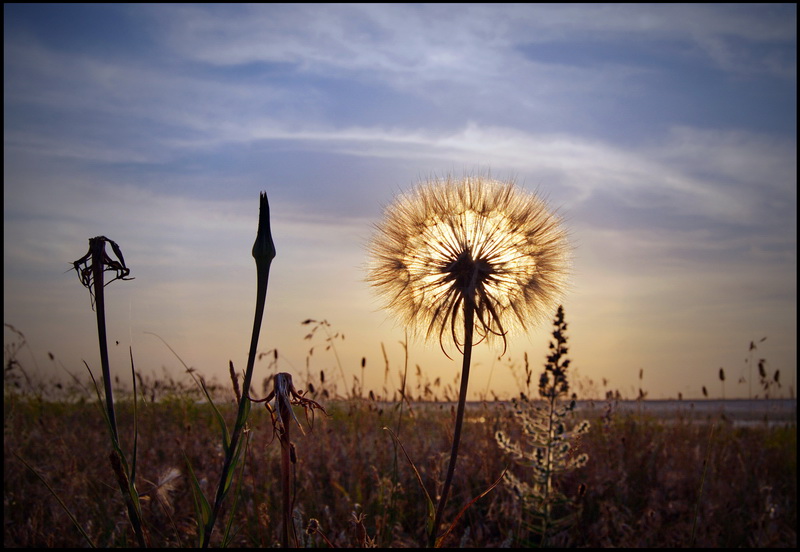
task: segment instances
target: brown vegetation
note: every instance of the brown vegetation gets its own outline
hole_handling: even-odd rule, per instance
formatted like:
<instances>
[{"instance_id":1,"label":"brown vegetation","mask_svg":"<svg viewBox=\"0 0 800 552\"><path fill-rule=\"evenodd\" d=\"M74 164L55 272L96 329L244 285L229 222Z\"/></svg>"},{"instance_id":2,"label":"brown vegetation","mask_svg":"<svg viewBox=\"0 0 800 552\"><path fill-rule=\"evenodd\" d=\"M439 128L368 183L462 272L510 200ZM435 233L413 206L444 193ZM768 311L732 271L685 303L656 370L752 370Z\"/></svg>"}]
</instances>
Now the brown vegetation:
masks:
<instances>
[{"instance_id":1,"label":"brown vegetation","mask_svg":"<svg viewBox=\"0 0 800 552\"><path fill-rule=\"evenodd\" d=\"M712 435L710 424L681 420L665 423L630 413L593 420L589 433L582 435L576 449L589 454L589 464L561 476L557 485L578 505L577 523L549 542L554 546L690 546L696 519L694 545L722 547L796 546L796 426L739 428L718 420ZM415 547L425 542L426 505L415 475L385 426L397 431L401 405L352 399L326 402L330 417L317 416L312 431L295 438L296 456L294 515L300 540L315 546L354 546ZM4 409L4 547L79 547L87 544L51 492L16 456L25 459L58 495L97 546L126 546L136 543L108 458L111 447L97 402L47 402L34 397L6 393ZM207 495L214 490L223 453L211 407L181 394L139 407L138 490L143 497L143 518L151 546L196 546L198 530L184 452ZM262 408L254 408L249 421L249 443L239 501L226 500L219 518L226 523L233 509L232 545L246 547L277 546L281 530L281 446L274 437L270 415ZM512 427L516 420L507 402L471 405L464 428L461 460L453 482L453 493L444 520L448 524L465 504L483 492L512 463L500 453L493 435L498 426ZM450 403L431 403L404 411L398 435L432 497L443 480L455 414ZM515 496L502 484L469 508L444 545L473 547L527 544L529 538ZM130 400L117 404L122 448L131 451L132 411ZM234 399L222 410L231 425L235 417ZM210 545L219 545L222 532L215 532ZM512 470L523 479L525 470L515 465ZM314 535L304 532L311 522ZM702 469L708 451L708 470Z\"/></svg>"}]
</instances>

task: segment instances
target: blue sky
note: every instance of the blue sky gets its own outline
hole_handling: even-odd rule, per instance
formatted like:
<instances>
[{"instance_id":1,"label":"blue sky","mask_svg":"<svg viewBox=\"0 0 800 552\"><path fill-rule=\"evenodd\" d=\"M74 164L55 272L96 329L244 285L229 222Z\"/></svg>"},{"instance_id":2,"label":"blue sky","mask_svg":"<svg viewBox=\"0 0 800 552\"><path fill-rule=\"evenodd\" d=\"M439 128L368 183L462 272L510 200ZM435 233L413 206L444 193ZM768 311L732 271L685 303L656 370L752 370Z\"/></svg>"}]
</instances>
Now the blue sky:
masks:
<instances>
[{"instance_id":1,"label":"blue sky","mask_svg":"<svg viewBox=\"0 0 800 552\"><path fill-rule=\"evenodd\" d=\"M281 371L339 373L321 339L306 340L306 318L325 319L346 338L335 343L347 378L361 374L361 357L367 357L366 388L395 390L403 360L403 333L365 283L366 243L386 204L420 180L443 175L487 174L539 193L564 217L574 248L570 290L564 301L575 374L596 383L582 392L598 395L607 387L635 397L641 368L650 398L720 394L719 367L727 371L726 396L746 396L748 345L766 335L755 354L781 373L784 394L796 380L797 258L797 17L795 5L487 5L163 5L4 5L4 320L26 334L31 351L20 359L44 373L82 372L82 358L97 368L96 327L87 292L66 269L88 249L88 238L104 234L119 243L136 279L107 287L113 372L127 375L127 346L132 344L140 371L180 374L180 364L150 332L158 333L192 366L225 382L228 361L245 368L255 290L255 265L250 253L257 225L259 191L269 193L276 247L260 351L278 348ZM477 352L469 389L506 396L516 393L524 352L538 373L546 355L549 327L515 337L505 358L485 347ZM423 378L453 383L461 366L444 358L436 345L413 340L408 362L422 367ZM382 342L390 359L390 380L385 382ZM262 360L255 379L269 374Z\"/></svg>"}]
</instances>

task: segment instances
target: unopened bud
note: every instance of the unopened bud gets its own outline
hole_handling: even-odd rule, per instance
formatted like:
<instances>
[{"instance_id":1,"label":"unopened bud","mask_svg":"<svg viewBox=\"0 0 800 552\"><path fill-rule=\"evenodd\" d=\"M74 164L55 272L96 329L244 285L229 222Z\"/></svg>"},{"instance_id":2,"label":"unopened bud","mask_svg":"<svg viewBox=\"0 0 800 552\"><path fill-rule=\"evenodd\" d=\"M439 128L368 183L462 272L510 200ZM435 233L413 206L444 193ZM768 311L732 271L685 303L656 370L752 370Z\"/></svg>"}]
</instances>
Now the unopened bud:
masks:
<instances>
[{"instance_id":1,"label":"unopened bud","mask_svg":"<svg viewBox=\"0 0 800 552\"><path fill-rule=\"evenodd\" d=\"M271 233L269 204L266 193L262 192L260 195L260 210L257 237L253 247L252 254L257 263L264 262L270 263L276 257L276 252Z\"/></svg>"}]
</instances>

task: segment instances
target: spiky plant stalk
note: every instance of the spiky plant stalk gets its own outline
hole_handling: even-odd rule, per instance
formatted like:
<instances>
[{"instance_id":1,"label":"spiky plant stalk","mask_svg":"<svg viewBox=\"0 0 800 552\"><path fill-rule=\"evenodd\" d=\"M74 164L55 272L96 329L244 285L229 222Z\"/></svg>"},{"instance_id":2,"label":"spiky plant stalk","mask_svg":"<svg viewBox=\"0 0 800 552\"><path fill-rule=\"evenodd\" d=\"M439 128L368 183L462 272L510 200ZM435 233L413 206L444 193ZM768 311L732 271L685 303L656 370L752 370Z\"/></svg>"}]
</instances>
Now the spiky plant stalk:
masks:
<instances>
[{"instance_id":1,"label":"spiky plant stalk","mask_svg":"<svg viewBox=\"0 0 800 552\"><path fill-rule=\"evenodd\" d=\"M583 466L589 458L586 454L574 455L573 440L579 435L589 430L589 424L585 420L572 430L567 429L564 419L576 408L576 402L574 398L564 406L560 399L568 395L569 387L567 376L570 360L566 357L568 350L563 308L559 306L554 323L555 327L546 364L539 381L539 393L545 404L535 404L525 395L514 401L516 408L515 416L520 420L524 436L531 450L527 450L512 441L501 431L496 432L495 437L501 449L511 455L515 462L532 470L531 484L517 478L510 472L505 474L510 486L537 523L531 527L540 535L539 546L545 547L554 531L565 528L575 517L569 514L562 516L554 515L554 506L568 507L571 503L554 486L554 477L559 473Z\"/></svg>"},{"instance_id":2,"label":"spiky plant stalk","mask_svg":"<svg viewBox=\"0 0 800 552\"><path fill-rule=\"evenodd\" d=\"M552 475L556 470L557 463L554 448L551 444L555 442L562 425L559 414L557 410L559 397L568 393L568 382L566 376L566 371L570 362L565 356L568 350L566 346L567 340L565 334L567 326L564 320L564 313L563 308L560 304L554 321L555 329L552 334L556 341L549 343L553 353L548 356L546 367L540 379L540 394L547 402L547 426L545 456L543 464L546 475L544 483L544 492L543 501L544 511L542 537L542 546L546 546L550 528L552 507L551 498L553 483ZM570 405L569 411L574 407L574 400ZM640 379L643 374L640 370Z\"/></svg>"}]
</instances>

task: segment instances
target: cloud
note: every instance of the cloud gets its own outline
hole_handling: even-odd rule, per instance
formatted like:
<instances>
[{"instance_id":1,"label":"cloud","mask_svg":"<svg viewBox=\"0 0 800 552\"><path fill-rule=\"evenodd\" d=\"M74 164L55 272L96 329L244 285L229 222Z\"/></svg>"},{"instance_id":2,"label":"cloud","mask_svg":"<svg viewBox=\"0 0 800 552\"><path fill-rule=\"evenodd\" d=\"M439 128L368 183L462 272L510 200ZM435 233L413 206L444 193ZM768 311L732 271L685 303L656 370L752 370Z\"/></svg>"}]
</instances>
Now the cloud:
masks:
<instances>
[{"instance_id":1,"label":"cloud","mask_svg":"<svg viewBox=\"0 0 800 552\"><path fill-rule=\"evenodd\" d=\"M639 148L627 148L569 135L539 135L510 128L485 126L470 124L454 132L350 127L342 129L299 130L281 129L278 125L255 122L252 129L243 128L229 134L243 141L275 140L296 142L302 147L308 147L360 157L381 157L407 160L438 159L469 167L479 160L482 166L499 167L535 178L539 175L554 175L559 183L577 192L577 201L588 198L593 192L611 190L626 197L629 205L652 200L655 194L662 196L662 207L674 213L706 216L716 220L753 224L770 208L796 199L796 158L793 154L793 145L783 140L759 134L740 131L709 131L676 126L665 139Z\"/></svg>"},{"instance_id":2,"label":"cloud","mask_svg":"<svg viewBox=\"0 0 800 552\"><path fill-rule=\"evenodd\" d=\"M521 44L563 41L577 36L591 40L618 40L667 39L693 44L722 69L741 72L744 67L773 67L733 47L739 41L774 44L796 40L796 8L785 6L632 5L580 5L564 6L547 5L462 6L366 5L306 6L246 6L239 9L199 6L160 6L149 9L153 18L165 31L169 45L188 58L219 65L235 65L259 62L296 64L307 71L375 71L420 77L426 80L440 75L443 80L458 79L458 75L483 75L490 78L507 66L494 63ZM784 73L792 64L786 59L776 70Z\"/></svg>"}]
</instances>

